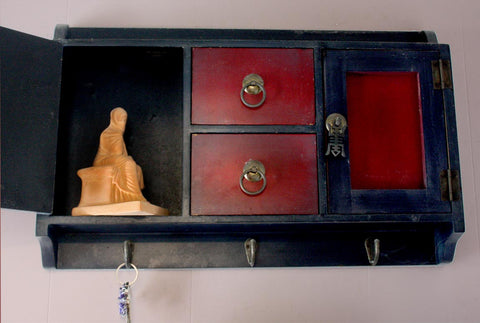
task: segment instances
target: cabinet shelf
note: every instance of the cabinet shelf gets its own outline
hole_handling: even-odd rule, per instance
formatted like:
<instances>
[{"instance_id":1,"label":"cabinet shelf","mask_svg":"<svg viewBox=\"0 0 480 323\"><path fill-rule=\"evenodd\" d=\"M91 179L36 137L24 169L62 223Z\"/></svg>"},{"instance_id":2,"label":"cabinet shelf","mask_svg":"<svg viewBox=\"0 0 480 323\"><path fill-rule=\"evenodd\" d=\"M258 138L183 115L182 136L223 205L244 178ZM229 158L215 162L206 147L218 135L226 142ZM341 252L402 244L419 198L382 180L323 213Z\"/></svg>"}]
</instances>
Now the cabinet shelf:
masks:
<instances>
[{"instance_id":1,"label":"cabinet shelf","mask_svg":"<svg viewBox=\"0 0 480 323\"><path fill-rule=\"evenodd\" d=\"M453 227L447 216L424 217L417 222L404 221L381 219L377 221L338 219L318 221L319 216L299 216L295 219L285 215L279 219L269 218L224 216L220 217L196 217L192 220L184 217L178 219L151 217L137 219L127 218L97 217L93 220L87 217L37 215L37 235L40 239L44 265L65 269L74 268L113 268L122 257L124 240L134 241L133 263L142 268L193 268L216 267L249 267L245 254L244 242L251 237L257 241L259 248L255 265L263 267L303 266L369 265L364 245L366 238L380 239L382 248L379 265L432 264L451 261L451 251L458 237L447 239Z\"/></svg>"}]
</instances>

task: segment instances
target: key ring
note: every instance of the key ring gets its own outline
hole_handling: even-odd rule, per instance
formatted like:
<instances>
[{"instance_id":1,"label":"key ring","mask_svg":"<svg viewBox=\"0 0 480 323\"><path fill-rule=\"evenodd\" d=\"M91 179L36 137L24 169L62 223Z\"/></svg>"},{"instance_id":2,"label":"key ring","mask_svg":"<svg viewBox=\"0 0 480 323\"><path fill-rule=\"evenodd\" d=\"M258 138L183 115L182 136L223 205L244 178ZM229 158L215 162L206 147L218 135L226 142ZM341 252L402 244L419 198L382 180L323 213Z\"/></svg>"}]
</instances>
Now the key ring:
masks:
<instances>
[{"instance_id":1,"label":"key ring","mask_svg":"<svg viewBox=\"0 0 480 323\"><path fill-rule=\"evenodd\" d=\"M133 281L128 283L131 287L137 280L139 272L138 271L137 267L132 263L128 264L133 267L135 271L135 277ZM119 265L116 270L116 275L117 279L122 286L125 283L121 281L120 282L118 275L120 269L125 266L126 268L126 263L123 263Z\"/></svg>"}]
</instances>

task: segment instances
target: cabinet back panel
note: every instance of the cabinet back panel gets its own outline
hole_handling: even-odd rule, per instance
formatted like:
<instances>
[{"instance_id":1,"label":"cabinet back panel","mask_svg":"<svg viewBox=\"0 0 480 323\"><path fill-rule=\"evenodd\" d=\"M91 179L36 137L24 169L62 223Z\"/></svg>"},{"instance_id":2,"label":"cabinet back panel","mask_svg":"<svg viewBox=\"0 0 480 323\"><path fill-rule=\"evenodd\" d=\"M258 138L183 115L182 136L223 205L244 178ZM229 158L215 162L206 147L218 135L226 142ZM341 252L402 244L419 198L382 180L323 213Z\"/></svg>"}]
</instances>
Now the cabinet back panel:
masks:
<instances>
[{"instance_id":1,"label":"cabinet back panel","mask_svg":"<svg viewBox=\"0 0 480 323\"><path fill-rule=\"evenodd\" d=\"M65 47L64 53L58 153L54 210L54 214L71 214L71 209L79 204L81 189L81 180L76 174L79 169L92 166L98 147L100 134L108 126L110 110L122 106L129 114L124 138L128 152L143 170L145 183L144 196L152 203L169 209L172 215L181 214L182 186L183 104L183 50L178 48L130 47Z\"/></svg>"}]
</instances>

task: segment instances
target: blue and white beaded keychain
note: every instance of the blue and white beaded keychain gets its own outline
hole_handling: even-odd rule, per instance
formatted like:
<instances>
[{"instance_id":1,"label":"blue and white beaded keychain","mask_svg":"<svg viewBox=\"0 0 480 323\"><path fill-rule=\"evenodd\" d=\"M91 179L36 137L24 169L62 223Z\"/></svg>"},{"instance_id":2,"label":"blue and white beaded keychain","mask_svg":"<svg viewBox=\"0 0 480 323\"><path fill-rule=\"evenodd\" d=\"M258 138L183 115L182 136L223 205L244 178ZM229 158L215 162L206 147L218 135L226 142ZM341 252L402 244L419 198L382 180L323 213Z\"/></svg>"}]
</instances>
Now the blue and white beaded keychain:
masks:
<instances>
[{"instance_id":1,"label":"blue and white beaded keychain","mask_svg":"<svg viewBox=\"0 0 480 323\"><path fill-rule=\"evenodd\" d=\"M127 323L131 323L130 314L130 289L133 284L137 281L138 275L138 270L136 266L131 263L129 264L135 271L135 277L132 282L123 282L118 279L118 275L119 271L122 267L127 267L126 263L121 263L123 264L119 265L116 271L116 276L120 283L119 296L118 298L119 302L119 313L121 317L125 319Z\"/></svg>"}]
</instances>

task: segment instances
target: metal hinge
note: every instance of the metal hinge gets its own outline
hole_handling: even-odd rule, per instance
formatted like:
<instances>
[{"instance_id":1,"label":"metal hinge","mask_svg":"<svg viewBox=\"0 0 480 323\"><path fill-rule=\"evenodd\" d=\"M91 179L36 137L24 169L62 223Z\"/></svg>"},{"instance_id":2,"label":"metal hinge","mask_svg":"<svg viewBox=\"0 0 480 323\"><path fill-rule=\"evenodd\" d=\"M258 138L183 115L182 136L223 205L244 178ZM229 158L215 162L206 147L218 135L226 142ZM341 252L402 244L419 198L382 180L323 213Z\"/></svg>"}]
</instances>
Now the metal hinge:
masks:
<instances>
[{"instance_id":1,"label":"metal hinge","mask_svg":"<svg viewBox=\"0 0 480 323\"><path fill-rule=\"evenodd\" d=\"M434 89L452 89L453 87L451 68L450 60L445 60L439 59L441 60L436 60L432 61L432 73Z\"/></svg>"},{"instance_id":2,"label":"metal hinge","mask_svg":"<svg viewBox=\"0 0 480 323\"><path fill-rule=\"evenodd\" d=\"M441 171L440 176L441 197L442 201L458 201L460 198L460 191L459 174L459 170L452 170L449 169Z\"/></svg>"}]
</instances>

